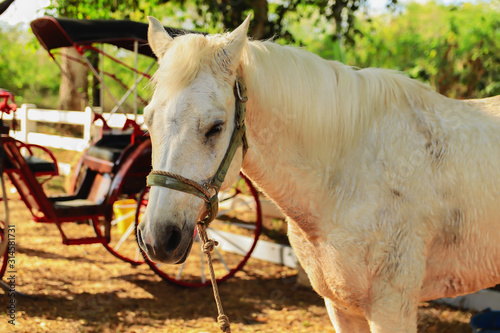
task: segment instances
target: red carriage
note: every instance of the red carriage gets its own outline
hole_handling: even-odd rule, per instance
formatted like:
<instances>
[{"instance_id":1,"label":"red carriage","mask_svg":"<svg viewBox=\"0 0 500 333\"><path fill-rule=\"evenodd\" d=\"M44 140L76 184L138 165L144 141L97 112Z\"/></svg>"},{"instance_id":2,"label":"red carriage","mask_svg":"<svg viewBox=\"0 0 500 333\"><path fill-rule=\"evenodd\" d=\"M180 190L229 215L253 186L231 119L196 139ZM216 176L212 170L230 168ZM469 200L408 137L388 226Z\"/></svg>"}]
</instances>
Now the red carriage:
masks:
<instances>
[{"instance_id":1,"label":"red carriage","mask_svg":"<svg viewBox=\"0 0 500 333\"><path fill-rule=\"evenodd\" d=\"M110 114L121 112L126 114L123 104L129 95L134 97L134 114L128 114L121 131L111 130L99 108L93 108L95 119L102 122L101 138L91 145L83 154L74 172L72 183L73 193L61 196L47 196L39 176L54 176L58 174L58 164L52 152L44 147L19 141L11 136L9 127L2 119L1 150L3 171L17 191L31 213L35 222L54 223L60 232L63 244L70 245L101 243L115 256L134 265L146 263L165 280L186 286L199 286L209 284L201 252L195 249L182 266L163 266L144 259L136 243L135 230L146 205L149 191L146 185L146 177L151 169L151 144L147 133L139 123L141 108L148 102L138 94L138 84L144 78L150 79L148 72L156 65L156 60L147 43L147 24L129 21L84 20L44 17L31 22L31 28L41 44L64 72L59 63L62 57L86 65L100 84L102 94L107 93L115 104ZM209 230L210 235L223 245L215 253L215 266L221 281L229 278L242 268L252 253L260 233L261 219L260 205L257 192L243 175L236 185L229 191L221 194L221 211ZM135 222L124 228L119 228L120 217L115 216L114 204L123 199L132 199L137 203L131 213ZM68 237L64 231L63 224L70 222L91 223L96 236L88 237ZM103 59L113 62L112 71L121 68L132 72L133 80L130 89L114 73L104 70ZM16 111L13 95L5 91L0 91L0 105L2 114ZM111 45L113 52L131 51L134 59L132 66L110 53L101 45ZM108 87L105 77L125 87L122 99L115 97ZM63 47L71 47L77 50L79 57L68 56L58 51ZM2 258L0 277L5 273L8 260L7 249ZM151 59L145 69L139 69L138 57ZM98 54L102 61L96 63L89 60L89 54ZM39 158L36 151L43 151L49 160ZM169 28L169 32L174 36L184 32ZM6 220L0 222L1 231L6 229ZM92 108L87 98L82 94L88 106ZM4 196L4 201L7 215L7 200ZM239 212L241 217L237 218L235 212ZM198 240L196 232L193 237Z\"/></svg>"}]
</instances>

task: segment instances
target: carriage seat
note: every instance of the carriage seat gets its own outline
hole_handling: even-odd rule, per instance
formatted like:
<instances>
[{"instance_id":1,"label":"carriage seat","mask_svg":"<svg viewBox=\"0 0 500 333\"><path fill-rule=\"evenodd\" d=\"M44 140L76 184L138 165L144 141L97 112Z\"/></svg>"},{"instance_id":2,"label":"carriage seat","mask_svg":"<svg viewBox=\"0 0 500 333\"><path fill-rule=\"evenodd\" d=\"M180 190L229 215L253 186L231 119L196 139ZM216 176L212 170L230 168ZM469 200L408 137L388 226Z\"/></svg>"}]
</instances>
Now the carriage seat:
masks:
<instances>
[{"instance_id":1,"label":"carriage seat","mask_svg":"<svg viewBox=\"0 0 500 333\"><path fill-rule=\"evenodd\" d=\"M103 136L98 142L87 150L85 157L85 163L93 170L106 173L112 172L114 166L127 146L131 144L131 134L109 134Z\"/></svg>"},{"instance_id":2,"label":"carriage seat","mask_svg":"<svg viewBox=\"0 0 500 333\"><path fill-rule=\"evenodd\" d=\"M38 157L29 155L30 156L23 156L26 161L30 169L34 174L39 175L54 175L57 173L57 169L54 163L43 159Z\"/></svg>"},{"instance_id":3,"label":"carriage seat","mask_svg":"<svg viewBox=\"0 0 500 333\"><path fill-rule=\"evenodd\" d=\"M68 198L62 197L50 197L49 199L53 204L58 218L62 220L69 219L76 216L77 217L93 216L104 215L105 211L105 207L101 204L98 204L90 200L86 199L80 199L76 197L73 198L69 197Z\"/></svg>"},{"instance_id":4,"label":"carriage seat","mask_svg":"<svg viewBox=\"0 0 500 333\"><path fill-rule=\"evenodd\" d=\"M100 159L111 162L116 162L125 148L131 143L131 134L115 134L111 135L105 135L94 145L89 148L86 155Z\"/></svg>"},{"instance_id":5,"label":"carriage seat","mask_svg":"<svg viewBox=\"0 0 500 333\"><path fill-rule=\"evenodd\" d=\"M58 169L54 163L35 156L29 155L22 155L27 164L31 172L36 176L44 176L48 175L53 176L58 174ZM5 170L16 169L10 160L6 159L4 163Z\"/></svg>"},{"instance_id":6,"label":"carriage seat","mask_svg":"<svg viewBox=\"0 0 500 333\"><path fill-rule=\"evenodd\" d=\"M71 220L71 217L79 217L104 215L106 205L105 205L107 197L112 180L111 176L108 174L98 175L88 178L87 177L82 181L87 184L82 186L73 195L53 196L48 198L54 206L56 214L59 219L67 219Z\"/></svg>"}]
</instances>

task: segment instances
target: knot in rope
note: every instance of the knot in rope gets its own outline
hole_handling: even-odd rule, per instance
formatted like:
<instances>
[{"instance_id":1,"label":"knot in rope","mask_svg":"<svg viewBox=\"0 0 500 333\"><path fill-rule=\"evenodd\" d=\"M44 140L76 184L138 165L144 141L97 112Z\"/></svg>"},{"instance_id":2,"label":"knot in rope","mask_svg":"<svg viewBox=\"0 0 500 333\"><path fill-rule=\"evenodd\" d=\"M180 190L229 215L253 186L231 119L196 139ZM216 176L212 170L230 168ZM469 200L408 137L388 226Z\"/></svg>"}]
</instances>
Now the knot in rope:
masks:
<instances>
[{"instance_id":1,"label":"knot in rope","mask_svg":"<svg viewBox=\"0 0 500 333\"><path fill-rule=\"evenodd\" d=\"M213 251L216 245L217 247L218 243L218 242L212 239L207 239L203 245L203 251L206 255L207 254Z\"/></svg>"},{"instance_id":2,"label":"knot in rope","mask_svg":"<svg viewBox=\"0 0 500 333\"><path fill-rule=\"evenodd\" d=\"M230 326L229 319L226 315L222 314L223 315L219 315L217 319L221 331L224 332L230 333Z\"/></svg>"},{"instance_id":3,"label":"knot in rope","mask_svg":"<svg viewBox=\"0 0 500 333\"><path fill-rule=\"evenodd\" d=\"M230 325L228 317L224 314L218 289L215 274L212 263L211 252L218 243L214 239L208 239L206 230L207 226L202 223L198 223L197 225L199 237L202 242L202 251L206 254L214 295L219 315L217 319L219 326L221 331L225 333L231 333Z\"/></svg>"}]
</instances>

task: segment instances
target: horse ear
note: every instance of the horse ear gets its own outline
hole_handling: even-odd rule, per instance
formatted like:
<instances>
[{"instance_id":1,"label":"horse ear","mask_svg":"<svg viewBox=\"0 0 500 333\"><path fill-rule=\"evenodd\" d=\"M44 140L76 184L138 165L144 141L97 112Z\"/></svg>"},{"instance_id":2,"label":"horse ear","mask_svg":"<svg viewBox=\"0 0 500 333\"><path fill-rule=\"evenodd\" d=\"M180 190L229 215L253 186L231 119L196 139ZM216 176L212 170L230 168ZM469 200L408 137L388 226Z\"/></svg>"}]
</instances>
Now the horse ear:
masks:
<instances>
[{"instance_id":1,"label":"horse ear","mask_svg":"<svg viewBox=\"0 0 500 333\"><path fill-rule=\"evenodd\" d=\"M164 28L162 24L154 17L148 16L149 25L148 32L148 41L151 48L154 54L160 59L161 59L167 49L169 45L173 40L173 39L167 32Z\"/></svg>"},{"instance_id":2,"label":"horse ear","mask_svg":"<svg viewBox=\"0 0 500 333\"><path fill-rule=\"evenodd\" d=\"M224 48L225 51L228 55L231 64L232 70L236 70L239 64L242 51L246 43L247 39L247 34L251 18L251 13L241 25L229 34L228 38L229 42Z\"/></svg>"}]
</instances>

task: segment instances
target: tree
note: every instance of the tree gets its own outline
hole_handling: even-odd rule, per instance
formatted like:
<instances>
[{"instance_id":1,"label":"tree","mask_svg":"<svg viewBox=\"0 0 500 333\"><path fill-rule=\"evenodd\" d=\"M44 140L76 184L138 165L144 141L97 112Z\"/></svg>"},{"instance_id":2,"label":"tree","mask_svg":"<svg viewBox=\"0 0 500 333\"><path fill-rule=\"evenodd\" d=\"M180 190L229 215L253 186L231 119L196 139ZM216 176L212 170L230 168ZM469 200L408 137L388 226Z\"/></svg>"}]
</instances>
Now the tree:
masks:
<instances>
[{"instance_id":1,"label":"tree","mask_svg":"<svg viewBox=\"0 0 500 333\"><path fill-rule=\"evenodd\" d=\"M66 74L62 75L60 84L58 110L84 110L85 107L83 98L88 100L88 68L84 65L71 60L70 57L78 59L79 55L75 48L71 47L62 48L61 68Z\"/></svg>"},{"instance_id":2,"label":"tree","mask_svg":"<svg viewBox=\"0 0 500 333\"><path fill-rule=\"evenodd\" d=\"M405 10L398 15L381 15L359 25L366 38L358 39L354 47L346 50L347 56L352 64L361 67L381 67L395 69L407 73L412 77L430 84L440 93L453 98L481 98L500 94L500 19L500 6L488 2L468 3L453 5L447 5L431 1L424 4L414 3L406 5ZM321 50L315 50L318 54Z\"/></svg>"},{"instance_id":3,"label":"tree","mask_svg":"<svg viewBox=\"0 0 500 333\"><path fill-rule=\"evenodd\" d=\"M290 41L294 41L293 34L286 28L290 23L301 19L305 15L314 16L316 20L330 21L335 31L331 34L333 41L343 37L349 43L354 42L354 37L359 31L355 29L355 13L361 9L366 4L367 0L293 0L274 2L266 0L220 0L216 1L196 0L128 0L121 1L111 0L51 0L51 4L46 10L58 15L83 19L108 19L115 18L137 20L145 20L145 16L161 12L161 7L167 5L176 7L176 13L189 11L194 9L200 19L194 21L196 28L204 30L208 27L218 27L220 32L226 30L233 30L244 20L249 13L253 13L253 19L250 31L252 38L259 39L277 37ZM388 0L388 4L395 4L398 0Z\"/></svg>"}]
</instances>

